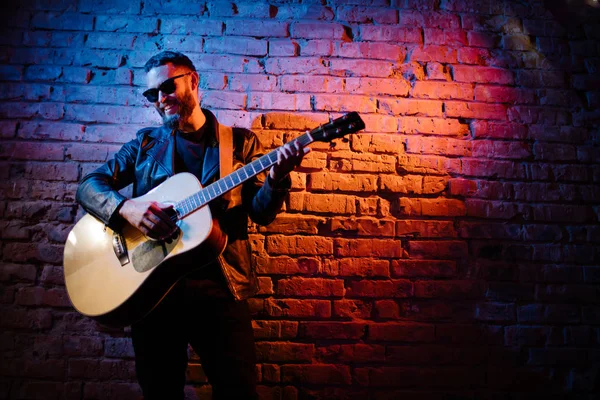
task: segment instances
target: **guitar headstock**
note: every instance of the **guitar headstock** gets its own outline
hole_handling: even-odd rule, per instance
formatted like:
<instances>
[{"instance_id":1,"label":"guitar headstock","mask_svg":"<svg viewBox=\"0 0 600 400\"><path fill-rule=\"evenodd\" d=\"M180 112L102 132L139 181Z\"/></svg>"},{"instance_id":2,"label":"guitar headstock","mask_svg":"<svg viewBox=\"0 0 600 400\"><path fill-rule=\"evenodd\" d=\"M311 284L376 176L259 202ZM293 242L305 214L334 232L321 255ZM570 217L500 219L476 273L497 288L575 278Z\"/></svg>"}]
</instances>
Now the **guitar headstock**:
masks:
<instances>
[{"instance_id":1,"label":"guitar headstock","mask_svg":"<svg viewBox=\"0 0 600 400\"><path fill-rule=\"evenodd\" d=\"M351 112L325 124L320 126L312 131L311 130L311 135L315 141L329 142L334 139L340 138L350 133L354 133L365 128L364 122L360 117L357 112Z\"/></svg>"}]
</instances>

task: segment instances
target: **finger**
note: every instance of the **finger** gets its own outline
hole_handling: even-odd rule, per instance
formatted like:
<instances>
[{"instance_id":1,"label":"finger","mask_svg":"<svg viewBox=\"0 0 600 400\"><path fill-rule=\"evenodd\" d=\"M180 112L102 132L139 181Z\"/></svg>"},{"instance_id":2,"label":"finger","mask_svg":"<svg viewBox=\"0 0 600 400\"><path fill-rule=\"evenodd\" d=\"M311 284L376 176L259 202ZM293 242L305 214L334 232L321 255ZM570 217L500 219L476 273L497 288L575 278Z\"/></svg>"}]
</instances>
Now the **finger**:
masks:
<instances>
[{"instance_id":1,"label":"finger","mask_svg":"<svg viewBox=\"0 0 600 400\"><path fill-rule=\"evenodd\" d=\"M294 144L295 155L299 155L303 154L302 147L299 142L295 141Z\"/></svg>"},{"instance_id":2,"label":"finger","mask_svg":"<svg viewBox=\"0 0 600 400\"><path fill-rule=\"evenodd\" d=\"M160 218L156 215L150 214L144 221L145 226L151 231L155 234L160 235L164 235L169 233L173 230L173 226Z\"/></svg>"},{"instance_id":3,"label":"finger","mask_svg":"<svg viewBox=\"0 0 600 400\"><path fill-rule=\"evenodd\" d=\"M169 226L174 227L175 223L169 214L165 212L165 210L174 208L172 205L165 205L158 203L152 203L149 208L153 215L157 217Z\"/></svg>"}]
</instances>

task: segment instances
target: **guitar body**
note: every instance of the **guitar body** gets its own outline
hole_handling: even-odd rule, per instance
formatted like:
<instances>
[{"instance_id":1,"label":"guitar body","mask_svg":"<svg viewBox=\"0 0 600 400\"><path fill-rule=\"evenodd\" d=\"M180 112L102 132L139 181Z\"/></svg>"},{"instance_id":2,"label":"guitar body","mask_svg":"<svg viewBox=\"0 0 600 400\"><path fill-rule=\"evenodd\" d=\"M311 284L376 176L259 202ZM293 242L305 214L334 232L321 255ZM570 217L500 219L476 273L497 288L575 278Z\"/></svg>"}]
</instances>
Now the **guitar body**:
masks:
<instances>
[{"instance_id":1,"label":"guitar body","mask_svg":"<svg viewBox=\"0 0 600 400\"><path fill-rule=\"evenodd\" d=\"M142 318L156 306L169 291L183 276L209 263L218 257L224 249L227 239L212 217L208 206L203 206L179 221L180 234L171 243L149 239L128 223L121 232L114 232L88 213L74 226L67 239L64 252L64 270L67 292L74 307L79 312L109 326L126 326ZM170 178L146 194L136 199L172 204L183 200L202 189L196 177L188 173L181 173Z\"/></svg>"}]
</instances>

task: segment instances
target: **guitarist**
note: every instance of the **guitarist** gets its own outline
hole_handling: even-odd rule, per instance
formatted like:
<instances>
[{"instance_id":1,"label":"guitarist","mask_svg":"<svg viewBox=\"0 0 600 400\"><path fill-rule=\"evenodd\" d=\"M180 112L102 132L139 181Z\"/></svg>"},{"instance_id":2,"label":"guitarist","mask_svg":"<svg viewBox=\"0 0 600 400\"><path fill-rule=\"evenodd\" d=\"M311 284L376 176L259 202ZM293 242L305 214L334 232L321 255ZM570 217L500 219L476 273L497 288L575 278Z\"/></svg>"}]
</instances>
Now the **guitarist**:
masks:
<instances>
[{"instance_id":1,"label":"guitarist","mask_svg":"<svg viewBox=\"0 0 600 400\"><path fill-rule=\"evenodd\" d=\"M215 399L257 399L255 365L256 361L250 312L246 299L257 292L257 280L252 263L248 238L248 218L261 225L270 224L280 210L291 185L289 174L299 164L309 149L287 144L278 151L278 160L268 173L264 172L234 188L226 199L220 198L210 203L213 217L228 236L228 243L222 255L205 267L181 279L160 304L142 320L133 324L131 330L137 375L145 400L160 399L183 399L186 376L188 342L199 356ZM117 191L133 183L133 197L140 197L176 173L187 171L195 175L204 187L219 177L218 121L211 112L200 107L198 92L199 75L190 59L180 52L164 51L149 59L145 65L147 89L143 94L162 117L163 126L141 129L133 140L123 145L113 158L83 178L77 191L77 200L85 210L115 230L127 222L152 239L169 239L178 229L169 217L167 205L154 202L128 199ZM245 129L233 128L233 169L238 168L265 154L255 134ZM200 253L195 259L203 261Z\"/></svg>"}]
</instances>

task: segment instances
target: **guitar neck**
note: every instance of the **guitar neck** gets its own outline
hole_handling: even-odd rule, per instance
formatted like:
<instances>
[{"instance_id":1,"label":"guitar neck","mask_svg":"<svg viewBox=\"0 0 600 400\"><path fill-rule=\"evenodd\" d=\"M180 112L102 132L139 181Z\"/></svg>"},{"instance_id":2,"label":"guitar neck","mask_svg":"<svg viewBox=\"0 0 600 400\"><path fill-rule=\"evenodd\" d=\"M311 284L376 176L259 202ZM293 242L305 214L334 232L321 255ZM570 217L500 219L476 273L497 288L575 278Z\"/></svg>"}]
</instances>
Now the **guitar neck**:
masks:
<instances>
[{"instance_id":1,"label":"guitar neck","mask_svg":"<svg viewBox=\"0 0 600 400\"><path fill-rule=\"evenodd\" d=\"M278 148L264 155L241 168L207 186L196 193L175 204L175 209L179 219L181 219L197 210L205 205L267 169L277 162L277 156ZM314 141L310 131L291 141L292 145L297 142L303 147L305 147Z\"/></svg>"}]
</instances>

